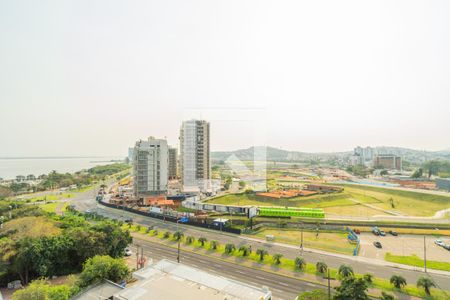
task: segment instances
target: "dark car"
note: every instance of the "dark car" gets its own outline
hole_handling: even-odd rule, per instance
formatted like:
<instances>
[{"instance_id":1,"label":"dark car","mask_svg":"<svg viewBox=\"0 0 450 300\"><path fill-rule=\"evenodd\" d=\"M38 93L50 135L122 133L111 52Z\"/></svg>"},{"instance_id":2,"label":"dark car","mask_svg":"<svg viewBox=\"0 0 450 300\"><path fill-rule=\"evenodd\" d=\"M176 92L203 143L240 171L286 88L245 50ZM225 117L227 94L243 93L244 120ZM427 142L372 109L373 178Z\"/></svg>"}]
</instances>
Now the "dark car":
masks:
<instances>
[{"instance_id":1,"label":"dark car","mask_svg":"<svg viewBox=\"0 0 450 300\"><path fill-rule=\"evenodd\" d=\"M132 223L133 221L133 219L132 218L129 218L125 219L125 222L128 223Z\"/></svg>"},{"instance_id":2,"label":"dark car","mask_svg":"<svg viewBox=\"0 0 450 300\"><path fill-rule=\"evenodd\" d=\"M376 248L382 248L382 246L380 242L376 241L373 243Z\"/></svg>"},{"instance_id":3,"label":"dark car","mask_svg":"<svg viewBox=\"0 0 450 300\"><path fill-rule=\"evenodd\" d=\"M449 251L450 251L450 245L444 245L443 248Z\"/></svg>"},{"instance_id":4,"label":"dark car","mask_svg":"<svg viewBox=\"0 0 450 300\"><path fill-rule=\"evenodd\" d=\"M387 232L393 236L398 236L398 233L394 231L390 230L391 231Z\"/></svg>"}]
</instances>

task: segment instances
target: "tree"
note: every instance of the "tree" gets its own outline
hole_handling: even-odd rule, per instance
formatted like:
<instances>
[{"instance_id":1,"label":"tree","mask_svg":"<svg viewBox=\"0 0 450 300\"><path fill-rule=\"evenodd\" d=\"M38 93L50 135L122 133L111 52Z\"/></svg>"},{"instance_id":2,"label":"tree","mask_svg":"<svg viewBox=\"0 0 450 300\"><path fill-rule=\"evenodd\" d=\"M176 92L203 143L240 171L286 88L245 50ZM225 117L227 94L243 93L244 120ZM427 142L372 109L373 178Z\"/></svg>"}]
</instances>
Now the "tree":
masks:
<instances>
[{"instance_id":1,"label":"tree","mask_svg":"<svg viewBox=\"0 0 450 300\"><path fill-rule=\"evenodd\" d=\"M415 170L413 174L412 173L411 178L417 179L422 177L423 175L423 170L424 169L420 168L416 170Z\"/></svg>"},{"instance_id":2,"label":"tree","mask_svg":"<svg viewBox=\"0 0 450 300\"><path fill-rule=\"evenodd\" d=\"M219 243L217 241L213 240L210 242L210 247L212 250L216 250L218 247Z\"/></svg>"},{"instance_id":3,"label":"tree","mask_svg":"<svg viewBox=\"0 0 450 300\"><path fill-rule=\"evenodd\" d=\"M439 171L441 165L439 161L435 160L433 160L426 162L423 166L423 167L426 171L427 169L428 177L429 178L431 178L432 175L437 175Z\"/></svg>"},{"instance_id":4,"label":"tree","mask_svg":"<svg viewBox=\"0 0 450 300\"><path fill-rule=\"evenodd\" d=\"M404 286L406 285L406 281L402 276L398 275L392 275L390 279L390 282L395 288L400 289Z\"/></svg>"},{"instance_id":5,"label":"tree","mask_svg":"<svg viewBox=\"0 0 450 300\"><path fill-rule=\"evenodd\" d=\"M422 276L418 279L417 283L417 287L421 287L424 288L426 294L429 295L430 295L430 288L436 286L432 279L428 277L424 277Z\"/></svg>"},{"instance_id":6,"label":"tree","mask_svg":"<svg viewBox=\"0 0 450 300\"><path fill-rule=\"evenodd\" d=\"M383 291L382 292L381 300L395 300L396 298L394 296Z\"/></svg>"},{"instance_id":7,"label":"tree","mask_svg":"<svg viewBox=\"0 0 450 300\"><path fill-rule=\"evenodd\" d=\"M184 236L184 234L182 232L178 231L176 231L173 235L173 236L177 242L178 241L181 240Z\"/></svg>"},{"instance_id":8,"label":"tree","mask_svg":"<svg viewBox=\"0 0 450 300\"><path fill-rule=\"evenodd\" d=\"M350 299L355 300L365 300L370 299L366 293L367 287L367 283L364 279L360 278L356 278L352 277L345 277L342 282L340 286L335 288L337 292L336 293L333 298L335 300L346 300Z\"/></svg>"},{"instance_id":9,"label":"tree","mask_svg":"<svg viewBox=\"0 0 450 300\"><path fill-rule=\"evenodd\" d=\"M295 268L299 270L303 270L306 266L306 262L304 258L300 257L296 257L294 262L295 266Z\"/></svg>"},{"instance_id":10,"label":"tree","mask_svg":"<svg viewBox=\"0 0 450 300\"><path fill-rule=\"evenodd\" d=\"M188 236L187 238L186 236L186 243L188 244L192 244L195 240L196 239L192 236Z\"/></svg>"},{"instance_id":11,"label":"tree","mask_svg":"<svg viewBox=\"0 0 450 300\"><path fill-rule=\"evenodd\" d=\"M168 239L170 237L171 233L169 231L165 231L167 232L164 232L163 237L164 239Z\"/></svg>"},{"instance_id":12,"label":"tree","mask_svg":"<svg viewBox=\"0 0 450 300\"><path fill-rule=\"evenodd\" d=\"M230 254L234 252L233 251L235 250L235 245L231 243L227 243L225 246L224 251L226 254Z\"/></svg>"},{"instance_id":13,"label":"tree","mask_svg":"<svg viewBox=\"0 0 450 300\"><path fill-rule=\"evenodd\" d=\"M125 249L128 245L132 243L132 237L128 231L124 231L116 224L110 221L103 221L93 227L94 231L103 232L106 238L105 243L107 247L108 255L114 258L121 257L123 254Z\"/></svg>"},{"instance_id":14,"label":"tree","mask_svg":"<svg viewBox=\"0 0 450 300\"><path fill-rule=\"evenodd\" d=\"M245 181L239 181L239 186L240 188L244 188L246 185Z\"/></svg>"},{"instance_id":15,"label":"tree","mask_svg":"<svg viewBox=\"0 0 450 300\"><path fill-rule=\"evenodd\" d=\"M45 280L41 279L39 280L35 280L29 285L23 289L15 291L12 296L12 300L48 300L46 299L55 300L69 300L71 295L71 291L69 286L65 285L50 286Z\"/></svg>"},{"instance_id":16,"label":"tree","mask_svg":"<svg viewBox=\"0 0 450 300\"><path fill-rule=\"evenodd\" d=\"M316 263L316 269L318 273L325 274L327 270L327 264L324 262L320 261Z\"/></svg>"},{"instance_id":17,"label":"tree","mask_svg":"<svg viewBox=\"0 0 450 300\"><path fill-rule=\"evenodd\" d=\"M387 170L382 170L380 173L381 176L385 176L389 174Z\"/></svg>"},{"instance_id":18,"label":"tree","mask_svg":"<svg viewBox=\"0 0 450 300\"><path fill-rule=\"evenodd\" d=\"M269 254L268 253L265 249L257 249L256 253L259 257L259 261L261 262L264 261L264 257Z\"/></svg>"},{"instance_id":19,"label":"tree","mask_svg":"<svg viewBox=\"0 0 450 300\"><path fill-rule=\"evenodd\" d=\"M368 273L367 273L363 275L363 279L369 284L371 284L373 281L373 275Z\"/></svg>"},{"instance_id":20,"label":"tree","mask_svg":"<svg viewBox=\"0 0 450 300\"><path fill-rule=\"evenodd\" d=\"M205 237L201 237L197 240L200 242L202 247L204 247L204 245L207 241L207 239Z\"/></svg>"},{"instance_id":21,"label":"tree","mask_svg":"<svg viewBox=\"0 0 450 300\"><path fill-rule=\"evenodd\" d=\"M80 287L86 287L95 283L101 282L105 279L107 279L117 283L127 278L130 274L127 266L124 260L120 259L115 259L109 256L95 256L95 257L88 259L83 266L83 270L79 278L79 283Z\"/></svg>"},{"instance_id":22,"label":"tree","mask_svg":"<svg viewBox=\"0 0 450 300\"><path fill-rule=\"evenodd\" d=\"M87 259L96 255L105 255L109 253L108 248L106 242L107 239L105 234L101 232L97 232L92 230L87 230L84 228L76 227L67 231L67 235L69 236L73 243L73 248L75 251L74 255L76 256L76 260L80 262L80 268L82 263Z\"/></svg>"},{"instance_id":23,"label":"tree","mask_svg":"<svg viewBox=\"0 0 450 300\"><path fill-rule=\"evenodd\" d=\"M323 290L314 290L312 291L304 292L298 296L298 300L328 300L328 294Z\"/></svg>"},{"instance_id":24,"label":"tree","mask_svg":"<svg viewBox=\"0 0 450 300\"><path fill-rule=\"evenodd\" d=\"M275 265L279 265L281 262L281 258L284 256L281 254L277 253L273 255L273 260Z\"/></svg>"},{"instance_id":25,"label":"tree","mask_svg":"<svg viewBox=\"0 0 450 300\"><path fill-rule=\"evenodd\" d=\"M338 273L341 277L342 278L347 278L352 277L354 276L354 272L351 266L344 264L339 267Z\"/></svg>"},{"instance_id":26,"label":"tree","mask_svg":"<svg viewBox=\"0 0 450 300\"><path fill-rule=\"evenodd\" d=\"M251 252L250 253L250 248L248 246L244 245L242 245L239 249L239 250L237 251L242 252L242 256L244 257L248 256Z\"/></svg>"}]
</instances>

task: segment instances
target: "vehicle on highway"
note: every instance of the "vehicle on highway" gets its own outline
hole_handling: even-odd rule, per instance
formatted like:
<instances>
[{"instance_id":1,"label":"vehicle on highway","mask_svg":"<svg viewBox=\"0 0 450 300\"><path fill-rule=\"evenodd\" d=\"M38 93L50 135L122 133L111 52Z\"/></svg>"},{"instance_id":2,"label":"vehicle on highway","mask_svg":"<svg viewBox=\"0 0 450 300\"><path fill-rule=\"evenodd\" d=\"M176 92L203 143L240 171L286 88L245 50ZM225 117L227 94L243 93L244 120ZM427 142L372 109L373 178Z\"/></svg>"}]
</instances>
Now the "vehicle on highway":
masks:
<instances>
[{"instance_id":1,"label":"vehicle on highway","mask_svg":"<svg viewBox=\"0 0 450 300\"><path fill-rule=\"evenodd\" d=\"M394 231L391 230L387 232L393 236L398 236L398 233Z\"/></svg>"},{"instance_id":2,"label":"vehicle on highway","mask_svg":"<svg viewBox=\"0 0 450 300\"><path fill-rule=\"evenodd\" d=\"M127 247L124 251L124 255L127 256L132 256L132 251L128 248Z\"/></svg>"},{"instance_id":3,"label":"vehicle on highway","mask_svg":"<svg viewBox=\"0 0 450 300\"><path fill-rule=\"evenodd\" d=\"M373 243L376 248L380 248L381 250L382 246L381 243L377 241L373 242Z\"/></svg>"},{"instance_id":4,"label":"vehicle on highway","mask_svg":"<svg viewBox=\"0 0 450 300\"><path fill-rule=\"evenodd\" d=\"M436 245L441 246L441 247L445 245L445 244L442 240L438 239L437 238L434 242Z\"/></svg>"},{"instance_id":5,"label":"vehicle on highway","mask_svg":"<svg viewBox=\"0 0 450 300\"><path fill-rule=\"evenodd\" d=\"M359 229L353 229L354 232L359 235L361 233Z\"/></svg>"},{"instance_id":6,"label":"vehicle on highway","mask_svg":"<svg viewBox=\"0 0 450 300\"><path fill-rule=\"evenodd\" d=\"M386 233L384 231L380 230L379 233L380 236L386 236Z\"/></svg>"},{"instance_id":7,"label":"vehicle on highway","mask_svg":"<svg viewBox=\"0 0 450 300\"><path fill-rule=\"evenodd\" d=\"M444 245L443 248L449 251L450 251L450 245Z\"/></svg>"},{"instance_id":8,"label":"vehicle on highway","mask_svg":"<svg viewBox=\"0 0 450 300\"><path fill-rule=\"evenodd\" d=\"M372 233L377 236L381 235L380 234L380 229L379 231L378 226L377 228L376 226L372 228Z\"/></svg>"},{"instance_id":9,"label":"vehicle on highway","mask_svg":"<svg viewBox=\"0 0 450 300\"><path fill-rule=\"evenodd\" d=\"M132 223L133 221L133 219L131 218L127 218L126 220L125 218L125 223Z\"/></svg>"}]
</instances>

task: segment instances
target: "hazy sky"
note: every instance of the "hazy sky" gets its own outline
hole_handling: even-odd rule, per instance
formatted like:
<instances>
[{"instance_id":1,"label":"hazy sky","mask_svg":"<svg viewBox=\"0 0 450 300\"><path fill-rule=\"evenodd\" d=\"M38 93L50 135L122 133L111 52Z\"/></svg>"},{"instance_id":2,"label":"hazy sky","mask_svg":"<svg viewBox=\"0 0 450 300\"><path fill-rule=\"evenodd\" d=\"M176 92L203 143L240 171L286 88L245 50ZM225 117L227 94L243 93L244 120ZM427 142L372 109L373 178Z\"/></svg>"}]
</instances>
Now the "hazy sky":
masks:
<instances>
[{"instance_id":1,"label":"hazy sky","mask_svg":"<svg viewBox=\"0 0 450 300\"><path fill-rule=\"evenodd\" d=\"M180 122L194 113L201 117L211 118L213 150L227 150L252 146L254 130L244 111L261 116L260 125L268 145L290 150L327 152L353 149L356 145L386 145L435 150L450 148L450 1L334 1L212 1L110 1L6 1L0 1L0 156L101 155L126 155L127 149L139 138L167 136L169 143L177 145Z\"/></svg>"}]
</instances>

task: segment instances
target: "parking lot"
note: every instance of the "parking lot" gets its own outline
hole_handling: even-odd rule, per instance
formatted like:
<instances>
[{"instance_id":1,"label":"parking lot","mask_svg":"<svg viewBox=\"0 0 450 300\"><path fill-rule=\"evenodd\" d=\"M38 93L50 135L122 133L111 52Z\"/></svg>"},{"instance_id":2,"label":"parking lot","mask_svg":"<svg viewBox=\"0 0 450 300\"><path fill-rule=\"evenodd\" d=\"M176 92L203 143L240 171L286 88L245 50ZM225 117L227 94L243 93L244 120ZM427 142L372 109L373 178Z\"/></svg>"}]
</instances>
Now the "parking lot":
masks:
<instances>
[{"instance_id":1,"label":"parking lot","mask_svg":"<svg viewBox=\"0 0 450 300\"><path fill-rule=\"evenodd\" d=\"M424 254L424 239L422 235L400 235L396 237L389 234L385 236L376 236L371 233L360 233L361 247L359 256L371 258L384 259L385 253L389 252L395 255L409 256L414 254L422 258ZM450 251L434 244L434 242L437 238L433 236L426 236L426 243L427 259L432 260L446 262L450 262ZM442 240L447 244L450 244L450 237L447 236L438 238ZM382 245L381 249L376 248L373 244L374 241L379 241Z\"/></svg>"}]
</instances>

